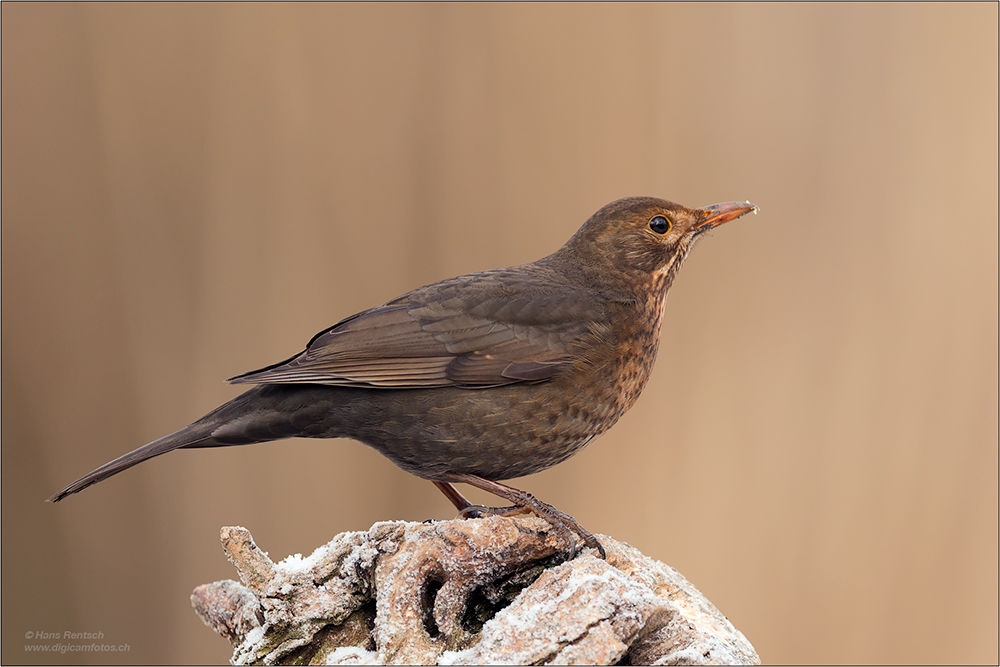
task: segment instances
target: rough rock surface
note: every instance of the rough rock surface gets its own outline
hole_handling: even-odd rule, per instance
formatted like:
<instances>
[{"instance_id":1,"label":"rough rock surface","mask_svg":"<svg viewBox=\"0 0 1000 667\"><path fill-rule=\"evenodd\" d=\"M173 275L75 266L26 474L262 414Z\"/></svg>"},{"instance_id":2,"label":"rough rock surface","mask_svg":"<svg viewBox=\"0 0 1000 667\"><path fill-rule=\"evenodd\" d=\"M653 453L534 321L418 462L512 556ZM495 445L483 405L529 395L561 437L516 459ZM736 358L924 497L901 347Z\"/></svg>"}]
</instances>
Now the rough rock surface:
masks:
<instances>
[{"instance_id":1,"label":"rough rock surface","mask_svg":"<svg viewBox=\"0 0 1000 667\"><path fill-rule=\"evenodd\" d=\"M608 553L606 562L589 549L567 563L560 538L542 518L523 516L421 523L389 522L375 524L369 531L342 533L305 559L296 554L275 565L255 544L246 528L222 528L222 543L242 582L223 581L198 587L191 596L193 607L206 624L234 644L233 664L759 664L759 658L748 640L676 570L606 536L598 536Z\"/></svg>"}]
</instances>

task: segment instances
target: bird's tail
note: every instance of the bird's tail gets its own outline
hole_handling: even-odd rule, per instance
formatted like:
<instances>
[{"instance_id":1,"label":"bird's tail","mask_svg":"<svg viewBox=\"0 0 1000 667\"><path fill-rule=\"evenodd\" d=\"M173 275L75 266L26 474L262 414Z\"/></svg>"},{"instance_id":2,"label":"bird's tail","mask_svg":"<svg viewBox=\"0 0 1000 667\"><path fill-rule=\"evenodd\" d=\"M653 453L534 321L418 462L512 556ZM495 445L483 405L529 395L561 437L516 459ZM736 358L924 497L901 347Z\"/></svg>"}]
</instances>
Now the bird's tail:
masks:
<instances>
[{"instance_id":1,"label":"bird's tail","mask_svg":"<svg viewBox=\"0 0 1000 667\"><path fill-rule=\"evenodd\" d=\"M167 435L109 462L77 480L48 498L46 502L58 502L67 496L80 491L144 461L176 449L212 440L210 435L214 427L199 421L175 432Z\"/></svg>"},{"instance_id":2,"label":"bird's tail","mask_svg":"<svg viewBox=\"0 0 1000 667\"><path fill-rule=\"evenodd\" d=\"M46 500L54 503L140 463L149 459L177 449L237 445L279 439L296 435L293 429L286 429L287 433L265 429L260 432L253 432L243 421L251 422L260 396L266 390L264 386L257 386L211 412L192 424L173 433L160 438L105 464L67 486ZM236 433L230 433L232 424L239 424L242 428L235 429ZM282 421L280 412L272 414ZM263 420L266 427L268 420Z\"/></svg>"},{"instance_id":3,"label":"bird's tail","mask_svg":"<svg viewBox=\"0 0 1000 667\"><path fill-rule=\"evenodd\" d=\"M177 449L243 445L299 437L339 437L347 434L343 424L369 417L370 409L364 398L367 394L362 390L316 385L271 385L263 384L252 388L188 426L126 454L100 467L69 485L49 498L47 502L56 502L146 460Z\"/></svg>"}]
</instances>

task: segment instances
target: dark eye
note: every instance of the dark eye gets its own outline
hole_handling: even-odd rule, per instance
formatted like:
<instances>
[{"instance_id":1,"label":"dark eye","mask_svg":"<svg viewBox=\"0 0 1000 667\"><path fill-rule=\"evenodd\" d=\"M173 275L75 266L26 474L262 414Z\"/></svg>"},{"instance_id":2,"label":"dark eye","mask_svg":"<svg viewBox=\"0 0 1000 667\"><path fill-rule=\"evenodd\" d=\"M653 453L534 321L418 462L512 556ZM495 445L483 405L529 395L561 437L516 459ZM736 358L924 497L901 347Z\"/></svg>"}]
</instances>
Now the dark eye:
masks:
<instances>
[{"instance_id":1,"label":"dark eye","mask_svg":"<svg viewBox=\"0 0 1000 667\"><path fill-rule=\"evenodd\" d=\"M664 216L654 216L649 222L649 226L652 231L660 235L665 234L670 230L671 224Z\"/></svg>"}]
</instances>

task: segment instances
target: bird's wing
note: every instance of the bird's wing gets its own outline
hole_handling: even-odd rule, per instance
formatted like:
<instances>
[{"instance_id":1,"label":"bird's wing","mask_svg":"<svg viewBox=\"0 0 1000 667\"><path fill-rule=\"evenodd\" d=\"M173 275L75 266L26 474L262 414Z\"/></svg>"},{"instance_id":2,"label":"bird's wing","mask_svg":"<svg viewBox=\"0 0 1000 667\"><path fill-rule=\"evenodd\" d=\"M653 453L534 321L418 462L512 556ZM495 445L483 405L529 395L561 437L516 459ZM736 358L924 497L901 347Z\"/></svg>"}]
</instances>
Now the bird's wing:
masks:
<instances>
[{"instance_id":1,"label":"bird's wing","mask_svg":"<svg viewBox=\"0 0 1000 667\"><path fill-rule=\"evenodd\" d=\"M551 282L525 281L516 276L489 273L441 282L416 290L384 305L353 316L318 334L301 354L285 362L231 379L233 383L308 383L365 387L408 388L449 386L482 387L547 380L580 351L579 344L590 336L601 335L605 309L599 300L586 291Z\"/></svg>"}]
</instances>

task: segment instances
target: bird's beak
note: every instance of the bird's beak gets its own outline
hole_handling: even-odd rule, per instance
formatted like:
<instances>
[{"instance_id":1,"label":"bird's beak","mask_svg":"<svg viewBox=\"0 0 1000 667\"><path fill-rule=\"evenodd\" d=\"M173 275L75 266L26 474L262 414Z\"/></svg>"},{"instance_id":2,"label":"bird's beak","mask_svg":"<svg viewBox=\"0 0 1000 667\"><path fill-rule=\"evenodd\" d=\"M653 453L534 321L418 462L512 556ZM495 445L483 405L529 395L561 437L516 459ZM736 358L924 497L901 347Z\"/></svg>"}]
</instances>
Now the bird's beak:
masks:
<instances>
[{"instance_id":1,"label":"bird's beak","mask_svg":"<svg viewBox=\"0 0 1000 667\"><path fill-rule=\"evenodd\" d=\"M695 224L693 229L703 232L740 217L750 212L757 213L758 209L755 205L748 202L729 202L712 205L697 210L703 218Z\"/></svg>"}]
</instances>

